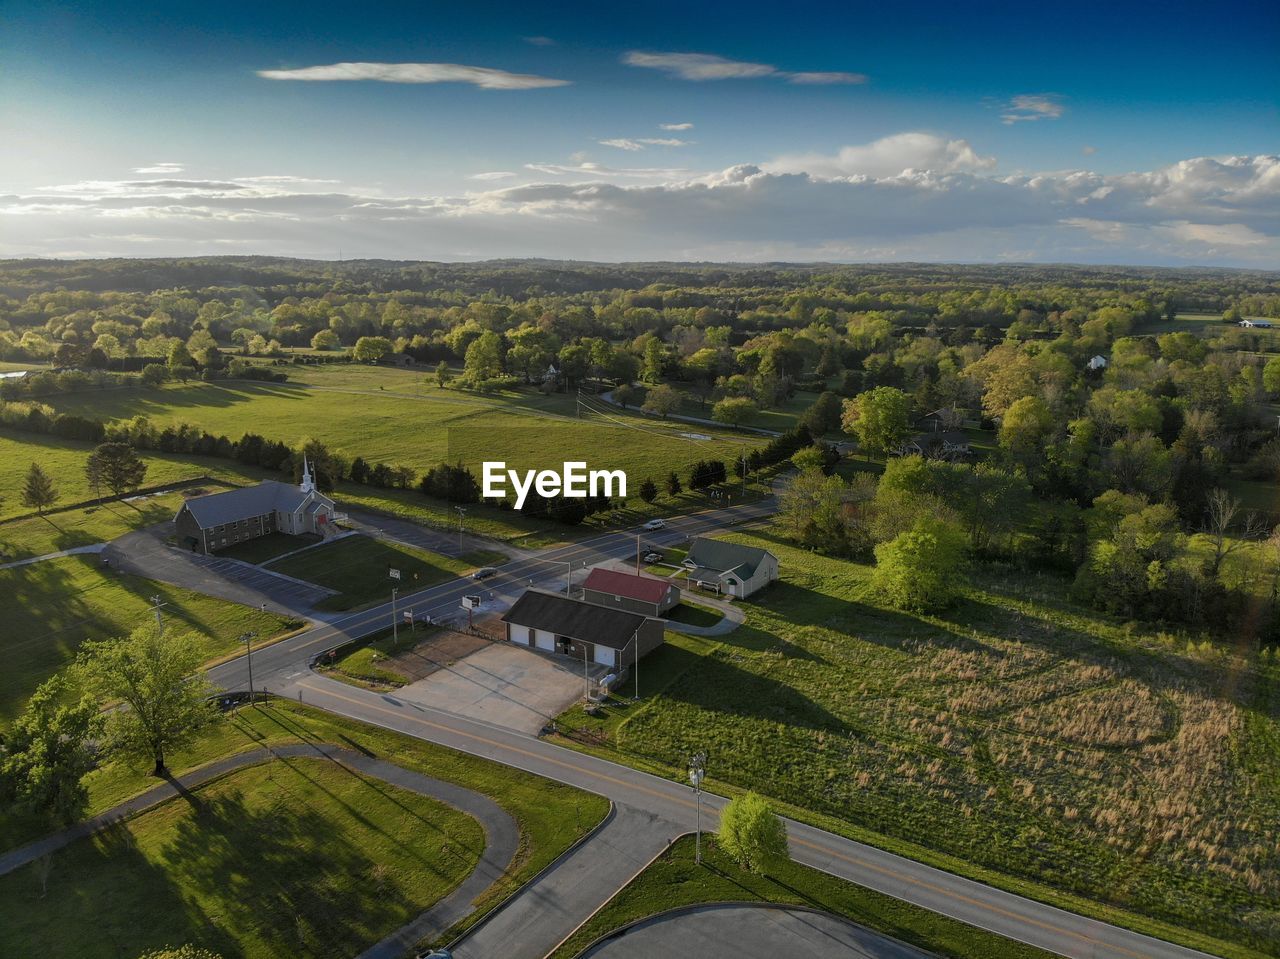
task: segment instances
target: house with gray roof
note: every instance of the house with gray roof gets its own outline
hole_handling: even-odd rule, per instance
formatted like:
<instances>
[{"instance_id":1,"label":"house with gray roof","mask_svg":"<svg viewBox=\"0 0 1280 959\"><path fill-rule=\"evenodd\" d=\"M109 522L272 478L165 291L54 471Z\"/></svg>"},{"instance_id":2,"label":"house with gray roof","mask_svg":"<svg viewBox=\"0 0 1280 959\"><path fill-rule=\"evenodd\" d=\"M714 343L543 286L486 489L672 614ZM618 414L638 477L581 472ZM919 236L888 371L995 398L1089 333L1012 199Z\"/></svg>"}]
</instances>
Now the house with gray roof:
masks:
<instances>
[{"instance_id":1,"label":"house with gray roof","mask_svg":"<svg viewBox=\"0 0 1280 959\"><path fill-rule=\"evenodd\" d=\"M335 528L333 524L339 518L333 500L316 490L310 468L304 459L303 478L299 486L273 481L187 499L174 518L178 544L192 551L209 554L245 541L276 532L292 535L324 535Z\"/></svg>"},{"instance_id":2,"label":"house with gray roof","mask_svg":"<svg viewBox=\"0 0 1280 959\"><path fill-rule=\"evenodd\" d=\"M733 597L748 597L779 578L778 558L765 549L699 537L694 539L683 562L688 584Z\"/></svg>"}]
</instances>

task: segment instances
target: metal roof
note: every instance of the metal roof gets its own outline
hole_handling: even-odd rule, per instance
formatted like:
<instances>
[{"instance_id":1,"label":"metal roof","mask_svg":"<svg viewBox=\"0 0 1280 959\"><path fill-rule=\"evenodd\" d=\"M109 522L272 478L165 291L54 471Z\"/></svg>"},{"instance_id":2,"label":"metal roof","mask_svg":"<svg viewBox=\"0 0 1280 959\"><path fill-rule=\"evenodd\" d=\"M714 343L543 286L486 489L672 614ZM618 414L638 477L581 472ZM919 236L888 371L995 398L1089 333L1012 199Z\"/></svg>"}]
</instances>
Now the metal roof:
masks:
<instances>
[{"instance_id":1,"label":"metal roof","mask_svg":"<svg viewBox=\"0 0 1280 959\"><path fill-rule=\"evenodd\" d=\"M587 589L657 604L664 600L673 586L671 582L643 575L597 567L592 569L583 585Z\"/></svg>"},{"instance_id":2,"label":"metal roof","mask_svg":"<svg viewBox=\"0 0 1280 959\"><path fill-rule=\"evenodd\" d=\"M259 484L191 498L184 503L179 512L186 510L203 530L274 512L293 513L310 497L332 508L333 501L319 493L304 493L296 486L275 481L265 481Z\"/></svg>"},{"instance_id":3,"label":"metal roof","mask_svg":"<svg viewBox=\"0 0 1280 959\"><path fill-rule=\"evenodd\" d=\"M770 553L764 549L699 537L694 540L689 549L685 561L685 565L712 571L726 572L731 571L745 580L752 579L757 568Z\"/></svg>"},{"instance_id":4,"label":"metal roof","mask_svg":"<svg viewBox=\"0 0 1280 959\"><path fill-rule=\"evenodd\" d=\"M527 590L501 619L505 622L551 632L555 634L620 650L625 648L648 617L610 607L596 605L562 595L534 590Z\"/></svg>"}]
</instances>

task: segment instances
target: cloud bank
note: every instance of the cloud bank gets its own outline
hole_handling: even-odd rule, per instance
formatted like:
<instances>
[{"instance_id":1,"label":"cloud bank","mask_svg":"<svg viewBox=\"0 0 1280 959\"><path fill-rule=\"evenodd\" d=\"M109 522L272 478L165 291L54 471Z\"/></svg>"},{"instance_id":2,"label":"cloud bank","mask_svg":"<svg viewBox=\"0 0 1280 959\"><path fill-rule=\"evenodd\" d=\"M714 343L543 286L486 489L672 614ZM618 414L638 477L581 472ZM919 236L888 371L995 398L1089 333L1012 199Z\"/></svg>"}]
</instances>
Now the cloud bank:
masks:
<instances>
[{"instance_id":1,"label":"cloud bank","mask_svg":"<svg viewBox=\"0 0 1280 959\"><path fill-rule=\"evenodd\" d=\"M342 62L333 64L291 69L259 70L256 75L265 79L303 81L373 81L408 84L467 83L484 89L507 90L519 90L566 86L572 81L522 74L518 74L491 68L445 63L410 63Z\"/></svg>"},{"instance_id":2,"label":"cloud bank","mask_svg":"<svg viewBox=\"0 0 1280 959\"><path fill-rule=\"evenodd\" d=\"M785 79L790 83L811 85L858 84L866 82L867 78L864 74L843 72L786 72L768 64L732 60L712 54L694 53L630 51L623 56L622 62L627 65L658 70L674 78L697 82L718 80L775 77Z\"/></svg>"},{"instance_id":3,"label":"cloud bank","mask_svg":"<svg viewBox=\"0 0 1280 959\"><path fill-rule=\"evenodd\" d=\"M588 162L527 164L521 175L534 182L490 185L503 170L480 175L476 191L453 195L389 196L301 177L123 179L52 185L26 195L0 196L0 255L163 255L244 252L323 257L337 255L448 259L525 256L601 259L872 260L990 260L1229 265L1274 268L1280 257L1280 156L1196 157L1157 169L1114 175L1081 170L1034 175L996 175L992 158L979 155L965 141L905 134L823 155L787 157L705 173L653 168L614 168Z\"/></svg>"}]
</instances>

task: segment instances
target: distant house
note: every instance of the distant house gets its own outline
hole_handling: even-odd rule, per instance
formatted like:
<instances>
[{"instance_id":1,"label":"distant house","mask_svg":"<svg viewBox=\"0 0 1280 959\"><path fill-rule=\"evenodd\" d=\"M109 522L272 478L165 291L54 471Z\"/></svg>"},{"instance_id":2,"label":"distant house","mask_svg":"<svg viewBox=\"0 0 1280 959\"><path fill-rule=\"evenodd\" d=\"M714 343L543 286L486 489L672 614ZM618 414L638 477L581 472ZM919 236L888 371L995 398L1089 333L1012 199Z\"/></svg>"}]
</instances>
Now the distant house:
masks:
<instances>
[{"instance_id":1,"label":"distant house","mask_svg":"<svg viewBox=\"0 0 1280 959\"><path fill-rule=\"evenodd\" d=\"M179 544L184 548L207 554L274 532L296 535L309 534L326 535L338 517L333 500L316 490L309 466L304 459L303 479L299 486L273 481L265 481L256 485L192 498L185 502L174 518Z\"/></svg>"},{"instance_id":2,"label":"distant house","mask_svg":"<svg viewBox=\"0 0 1280 959\"><path fill-rule=\"evenodd\" d=\"M1272 322L1261 320L1241 319L1238 324L1241 328L1251 328L1268 329L1272 327Z\"/></svg>"},{"instance_id":3,"label":"distant house","mask_svg":"<svg viewBox=\"0 0 1280 959\"><path fill-rule=\"evenodd\" d=\"M764 549L698 537L693 541L683 562L687 572L687 581L691 584L735 597L749 597L778 578L779 568L776 556Z\"/></svg>"},{"instance_id":4,"label":"distant house","mask_svg":"<svg viewBox=\"0 0 1280 959\"><path fill-rule=\"evenodd\" d=\"M928 459L939 459L951 461L964 460L973 454L967 433L957 430L938 432L928 432L919 434L906 440L891 452L898 456L918 455Z\"/></svg>"},{"instance_id":5,"label":"distant house","mask_svg":"<svg viewBox=\"0 0 1280 959\"><path fill-rule=\"evenodd\" d=\"M1091 371L1096 371L1107 368L1108 363L1107 358L1101 355L1094 355L1087 363L1087 368Z\"/></svg>"},{"instance_id":6,"label":"distant house","mask_svg":"<svg viewBox=\"0 0 1280 959\"><path fill-rule=\"evenodd\" d=\"M525 592L502 618L509 642L548 652L560 653L615 668L626 668L661 645L664 639L665 624L662 620L623 610L598 605L559 594L530 589Z\"/></svg>"},{"instance_id":7,"label":"distant house","mask_svg":"<svg viewBox=\"0 0 1280 959\"><path fill-rule=\"evenodd\" d=\"M583 599L594 604L613 607L656 617L663 616L680 601L681 589L666 579L597 567L591 570L583 585Z\"/></svg>"},{"instance_id":8,"label":"distant house","mask_svg":"<svg viewBox=\"0 0 1280 959\"><path fill-rule=\"evenodd\" d=\"M379 365L394 366L394 367L407 368L416 365L415 359L410 355L403 353L392 353L382 357L378 362Z\"/></svg>"}]
</instances>

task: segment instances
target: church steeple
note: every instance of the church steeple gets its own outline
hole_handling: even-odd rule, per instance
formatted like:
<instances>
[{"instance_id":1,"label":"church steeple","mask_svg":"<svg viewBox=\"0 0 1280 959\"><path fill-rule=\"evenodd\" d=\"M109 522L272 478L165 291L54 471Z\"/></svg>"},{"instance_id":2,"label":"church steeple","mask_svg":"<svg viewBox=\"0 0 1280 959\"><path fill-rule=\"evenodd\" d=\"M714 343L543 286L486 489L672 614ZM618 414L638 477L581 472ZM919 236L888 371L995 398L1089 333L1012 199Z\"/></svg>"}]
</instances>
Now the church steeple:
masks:
<instances>
[{"instance_id":1,"label":"church steeple","mask_svg":"<svg viewBox=\"0 0 1280 959\"><path fill-rule=\"evenodd\" d=\"M306 457L304 453L304 465L300 489L304 493L310 493L316 490L313 477Z\"/></svg>"}]
</instances>

